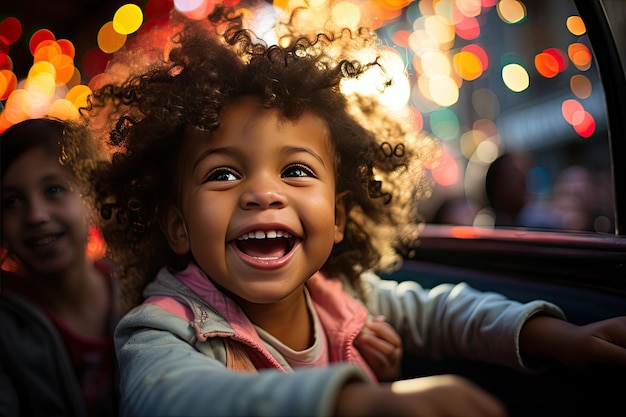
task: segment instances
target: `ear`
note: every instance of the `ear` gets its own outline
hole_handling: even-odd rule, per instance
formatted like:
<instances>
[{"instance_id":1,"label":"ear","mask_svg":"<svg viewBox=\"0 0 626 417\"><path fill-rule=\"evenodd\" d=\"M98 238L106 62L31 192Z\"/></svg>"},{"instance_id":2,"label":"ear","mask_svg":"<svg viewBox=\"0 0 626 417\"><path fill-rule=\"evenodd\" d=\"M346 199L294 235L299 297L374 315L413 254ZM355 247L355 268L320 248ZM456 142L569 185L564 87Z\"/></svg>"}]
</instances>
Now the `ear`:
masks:
<instances>
[{"instance_id":1,"label":"ear","mask_svg":"<svg viewBox=\"0 0 626 417\"><path fill-rule=\"evenodd\" d=\"M159 224L168 241L170 247L175 253L180 255L188 253L190 250L190 244L187 229L183 215L177 207L171 205L164 209L165 212L159 215Z\"/></svg>"},{"instance_id":2,"label":"ear","mask_svg":"<svg viewBox=\"0 0 626 417\"><path fill-rule=\"evenodd\" d=\"M347 197L350 191L345 191L336 195L335 212L335 235L334 242L339 243L343 240L344 236L345 227L347 220L348 210L349 210L348 206Z\"/></svg>"}]
</instances>

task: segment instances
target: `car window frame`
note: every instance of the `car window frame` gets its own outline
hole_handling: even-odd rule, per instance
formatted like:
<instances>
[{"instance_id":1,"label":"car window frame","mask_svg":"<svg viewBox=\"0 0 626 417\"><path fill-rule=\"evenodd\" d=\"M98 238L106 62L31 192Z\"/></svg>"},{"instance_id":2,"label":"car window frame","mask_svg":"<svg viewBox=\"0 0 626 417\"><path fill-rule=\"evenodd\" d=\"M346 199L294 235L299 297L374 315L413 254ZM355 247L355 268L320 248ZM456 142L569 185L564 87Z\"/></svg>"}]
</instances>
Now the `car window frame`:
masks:
<instances>
[{"instance_id":1,"label":"car window frame","mask_svg":"<svg viewBox=\"0 0 626 417\"><path fill-rule=\"evenodd\" d=\"M626 54L624 43L620 44L621 51L615 41L617 34L614 30L617 26L617 16L606 11L620 0L573 0L585 24L603 87L606 107L614 195L615 215L615 236L626 236L626 227L622 224L626 218L626 167L624 163L618 163L617 159L619 155L626 155L626 125L624 121L626 114L626 79L623 64Z\"/></svg>"}]
</instances>

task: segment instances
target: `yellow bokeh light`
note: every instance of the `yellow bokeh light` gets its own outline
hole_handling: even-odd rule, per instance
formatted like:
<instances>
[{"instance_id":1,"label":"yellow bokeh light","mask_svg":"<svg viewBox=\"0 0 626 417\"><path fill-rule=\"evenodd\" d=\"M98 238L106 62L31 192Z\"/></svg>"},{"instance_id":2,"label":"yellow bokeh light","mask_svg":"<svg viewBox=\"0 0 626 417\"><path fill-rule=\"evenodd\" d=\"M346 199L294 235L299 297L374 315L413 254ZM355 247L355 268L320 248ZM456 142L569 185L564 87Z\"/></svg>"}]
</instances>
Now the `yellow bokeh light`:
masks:
<instances>
[{"instance_id":1,"label":"yellow bokeh light","mask_svg":"<svg viewBox=\"0 0 626 417\"><path fill-rule=\"evenodd\" d=\"M502 68L502 79L505 84L511 91L515 92L519 92L523 91L529 87L530 80L528 73L521 65L517 64L509 64Z\"/></svg>"},{"instance_id":2,"label":"yellow bokeh light","mask_svg":"<svg viewBox=\"0 0 626 417\"><path fill-rule=\"evenodd\" d=\"M65 98L73 104L77 109L86 105L87 97L92 93L91 89L87 86L82 84L79 84L70 89L67 94Z\"/></svg>"},{"instance_id":3,"label":"yellow bokeh light","mask_svg":"<svg viewBox=\"0 0 626 417\"><path fill-rule=\"evenodd\" d=\"M12 124L18 123L23 120L29 117L30 109L30 95L25 89L16 89L9 97L5 103L5 107L2 114L9 123Z\"/></svg>"},{"instance_id":4,"label":"yellow bokeh light","mask_svg":"<svg viewBox=\"0 0 626 417\"><path fill-rule=\"evenodd\" d=\"M56 88L55 76L53 74L46 72L41 72L29 77L25 80L24 87L31 95L39 97L44 97L48 100L52 98L55 92Z\"/></svg>"},{"instance_id":5,"label":"yellow bokeh light","mask_svg":"<svg viewBox=\"0 0 626 417\"><path fill-rule=\"evenodd\" d=\"M451 46L455 38L455 32L451 21L441 16L428 16L425 21L425 31L440 44L444 48Z\"/></svg>"},{"instance_id":6,"label":"yellow bokeh light","mask_svg":"<svg viewBox=\"0 0 626 417\"><path fill-rule=\"evenodd\" d=\"M483 70L481 61L477 56L470 52L461 51L453 56L454 68L457 74L462 78L469 81L474 80L478 78L482 75Z\"/></svg>"},{"instance_id":7,"label":"yellow bokeh light","mask_svg":"<svg viewBox=\"0 0 626 417\"><path fill-rule=\"evenodd\" d=\"M102 26L98 33L97 38L97 42L99 47L103 52L108 53L113 53L120 49L126 42L127 36L119 33L114 29L112 20Z\"/></svg>"},{"instance_id":8,"label":"yellow bokeh light","mask_svg":"<svg viewBox=\"0 0 626 417\"><path fill-rule=\"evenodd\" d=\"M571 34L578 36L581 36L586 33L586 27L581 17L579 16L569 16L566 22L566 25Z\"/></svg>"},{"instance_id":9,"label":"yellow bokeh light","mask_svg":"<svg viewBox=\"0 0 626 417\"><path fill-rule=\"evenodd\" d=\"M518 23L522 21L526 18L527 11L525 5L521 1L515 0L500 0L496 7L497 12L500 18L505 22L511 24Z\"/></svg>"},{"instance_id":10,"label":"yellow bokeh light","mask_svg":"<svg viewBox=\"0 0 626 417\"><path fill-rule=\"evenodd\" d=\"M54 66L51 62L47 61L38 61L33 64L29 70L27 78L34 77L41 73L46 73L51 74L54 78L56 75L56 70Z\"/></svg>"},{"instance_id":11,"label":"yellow bokeh light","mask_svg":"<svg viewBox=\"0 0 626 417\"><path fill-rule=\"evenodd\" d=\"M449 76L451 71L450 61L446 55L441 51L437 50L432 50L425 53L422 57L421 62L422 68L424 73L431 76L438 75L442 75Z\"/></svg>"},{"instance_id":12,"label":"yellow bokeh light","mask_svg":"<svg viewBox=\"0 0 626 417\"><path fill-rule=\"evenodd\" d=\"M457 85L451 77L442 75L439 75L431 77L428 88L433 101L443 107L447 107L456 103L459 98L459 89Z\"/></svg>"},{"instance_id":13,"label":"yellow bokeh light","mask_svg":"<svg viewBox=\"0 0 626 417\"><path fill-rule=\"evenodd\" d=\"M118 34L128 35L137 31L143 22L143 13L140 7L134 4L127 4L120 7L115 13L113 19L113 28Z\"/></svg>"}]
</instances>

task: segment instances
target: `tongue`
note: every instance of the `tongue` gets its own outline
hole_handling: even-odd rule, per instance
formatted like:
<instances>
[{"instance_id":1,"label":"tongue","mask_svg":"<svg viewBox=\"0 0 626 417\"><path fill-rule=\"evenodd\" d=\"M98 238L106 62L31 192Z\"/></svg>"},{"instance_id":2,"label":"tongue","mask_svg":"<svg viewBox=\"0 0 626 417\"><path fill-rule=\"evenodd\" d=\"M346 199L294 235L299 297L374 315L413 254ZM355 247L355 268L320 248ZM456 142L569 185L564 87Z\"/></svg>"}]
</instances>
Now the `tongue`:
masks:
<instances>
[{"instance_id":1,"label":"tongue","mask_svg":"<svg viewBox=\"0 0 626 417\"><path fill-rule=\"evenodd\" d=\"M240 250L250 256L260 258L280 258L286 254L288 242L284 239L250 239L248 240L238 241L237 246Z\"/></svg>"}]
</instances>

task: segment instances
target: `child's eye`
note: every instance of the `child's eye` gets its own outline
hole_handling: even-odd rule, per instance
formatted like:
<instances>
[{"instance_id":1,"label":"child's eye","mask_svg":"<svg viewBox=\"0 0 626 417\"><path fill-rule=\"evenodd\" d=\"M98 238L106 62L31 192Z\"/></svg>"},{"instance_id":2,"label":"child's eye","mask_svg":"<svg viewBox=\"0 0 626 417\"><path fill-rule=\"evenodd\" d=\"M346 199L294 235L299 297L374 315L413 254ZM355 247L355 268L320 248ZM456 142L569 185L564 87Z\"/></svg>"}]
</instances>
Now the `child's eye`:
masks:
<instances>
[{"instance_id":1,"label":"child's eye","mask_svg":"<svg viewBox=\"0 0 626 417\"><path fill-rule=\"evenodd\" d=\"M47 186L44 192L47 197L53 197L57 196L67 190L66 189L65 187L59 186L54 185L54 186Z\"/></svg>"},{"instance_id":2,"label":"child's eye","mask_svg":"<svg viewBox=\"0 0 626 417\"><path fill-rule=\"evenodd\" d=\"M206 177L204 182L215 181L219 182L226 181L233 181L237 180L241 178L235 171L229 168L218 168L211 171Z\"/></svg>"},{"instance_id":3,"label":"child's eye","mask_svg":"<svg viewBox=\"0 0 626 417\"><path fill-rule=\"evenodd\" d=\"M9 209L14 207L18 205L19 201L18 197L14 195L10 195L10 196L3 197L1 203L1 207L4 209Z\"/></svg>"},{"instance_id":4,"label":"child's eye","mask_svg":"<svg viewBox=\"0 0 626 417\"><path fill-rule=\"evenodd\" d=\"M285 168L282 174L282 177L312 177L316 178L317 177L313 169L301 163L296 163L298 164L293 164Z\"/></svg>"}]
</instances>

